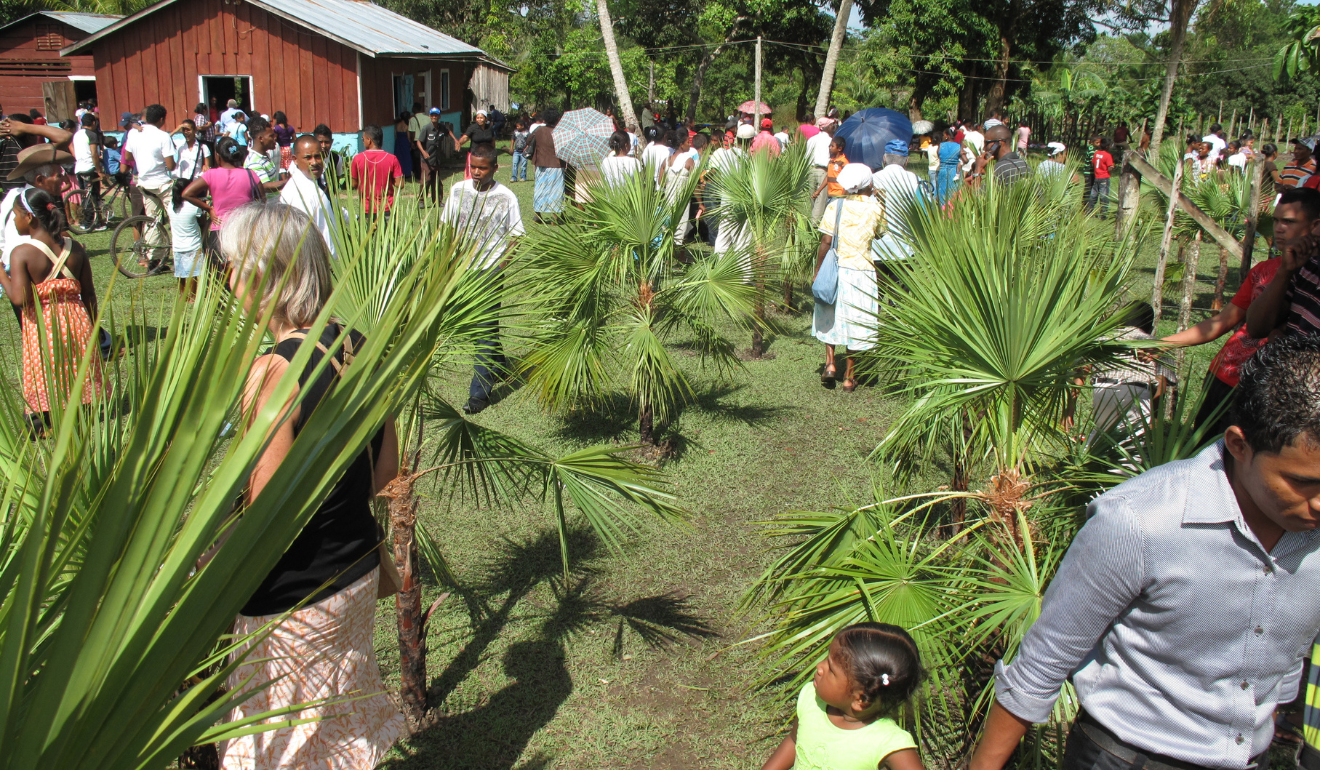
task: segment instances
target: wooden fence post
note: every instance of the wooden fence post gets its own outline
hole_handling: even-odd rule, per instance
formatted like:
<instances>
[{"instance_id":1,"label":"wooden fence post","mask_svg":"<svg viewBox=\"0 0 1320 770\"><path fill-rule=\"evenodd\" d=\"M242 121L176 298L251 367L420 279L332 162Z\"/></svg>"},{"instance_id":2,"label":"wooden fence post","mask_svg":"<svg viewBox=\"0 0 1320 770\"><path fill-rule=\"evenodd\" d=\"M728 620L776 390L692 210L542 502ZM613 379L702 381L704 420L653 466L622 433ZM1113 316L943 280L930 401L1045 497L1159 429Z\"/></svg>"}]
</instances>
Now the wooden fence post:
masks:
<instances>
[{"instance_id":1,"label":"wooden fence post","mask_svg":"<svg viewBox=\"0 0 1320 770\"><path fill-rule=\"evenodd\" d=\"M1166 219L1163 230L1154 280L1154 286L1152 294L1152 306L1156 325L1161 317L1163 300L1163 286L1169 251L1172 244L1172 233L1183 172L1184 163L1180 158L1176 166L1166 212Z\"/></svg>"},{"instance_id":2,"label":"wooden fence post","mask_svg":"<svg viewBox=\"0 0 1320 770\"><path fill-rule=\"evenodd\" d=\"M1217 312L1223 308L1223 298L1228 270L1228 250L1224 247L1220 245L1219 256L1219 260L1215 288L1210 310Z\"/></svg>"},{"instance_id":3,"label":"wooden fence post","mask_svg":"<svg viewBox=\"0 0 1320 770\"><path fill-rule=\"evenodd\" d=\"M1239 282L1245 281L1248 273L1252 266L1254 243L1256 237L1258 218L1260 210L1260 196L1263 180L1263 162L1259 159L1253 162L1252 175L1248 196L1251 205L1248 210L1242 243L1242 255Z\"/></svg>"},{"instance_id":4,"label":"wooden fence post","mask_svg":"<svg viewBox=\"0 0 1320 770\"><path fill-rule=\"evenodd\" d=\"M1194 297L1202 234L1198 229L1192 242L1188 244L1183 253L1184 272L1177 331L1181 332L1189 328L1192 302ZM1185 347L1180 347L1176 354L1176 369L1181 380L1185 379L1184 367ZM1164 416L1168 418L1172 417L1173 399L1165 399Z\"/></svg>"}]
</instances>

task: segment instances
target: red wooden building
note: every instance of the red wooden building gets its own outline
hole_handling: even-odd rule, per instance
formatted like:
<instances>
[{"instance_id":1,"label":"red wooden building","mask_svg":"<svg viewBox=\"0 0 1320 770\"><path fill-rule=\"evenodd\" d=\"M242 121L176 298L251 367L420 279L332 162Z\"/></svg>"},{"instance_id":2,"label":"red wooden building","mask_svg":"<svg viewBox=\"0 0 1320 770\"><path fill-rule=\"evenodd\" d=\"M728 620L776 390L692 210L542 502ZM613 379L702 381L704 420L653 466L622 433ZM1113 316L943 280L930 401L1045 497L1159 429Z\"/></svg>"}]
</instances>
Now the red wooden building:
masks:
<instances>
[{"instance_id":1,"label":"red wooden building","mask_svg":"<svg viewBox=\"0 0 1320 770\"><path fill-rule=\"evenodd\" d=\"M62 50L65 56L92 54L98 79L100 112L105 116L139 111L152 102L166 106L170 122L192 114L197 103L215 100L222 111L228 98L236 98L244 109L269 114L283 110L294 128L305 132L324 122L336 133L357 132L364 124L392 125L398 112L412 109L413 102L440 108L455 125L465 124L471 108L468 85L473 73L483 66L504 77L506 109L508 66L490 58L477 48L369 2L354 0L162 0Z\"/></svg>"},{"instance_id":2,"label":"red wooden building","mask_svg":"<svg viewBox=\"0 0 1320 770\"><path fill-rule=\"evenodd\" d=\"M78 102L97 97L94 67L91 55L60 56L62 49L108 26L123 17L81 13L39 11L0 27L0 101L6 114L38 109L44 115L57 121L71 118Z\"/></svg>"}]
</instances>

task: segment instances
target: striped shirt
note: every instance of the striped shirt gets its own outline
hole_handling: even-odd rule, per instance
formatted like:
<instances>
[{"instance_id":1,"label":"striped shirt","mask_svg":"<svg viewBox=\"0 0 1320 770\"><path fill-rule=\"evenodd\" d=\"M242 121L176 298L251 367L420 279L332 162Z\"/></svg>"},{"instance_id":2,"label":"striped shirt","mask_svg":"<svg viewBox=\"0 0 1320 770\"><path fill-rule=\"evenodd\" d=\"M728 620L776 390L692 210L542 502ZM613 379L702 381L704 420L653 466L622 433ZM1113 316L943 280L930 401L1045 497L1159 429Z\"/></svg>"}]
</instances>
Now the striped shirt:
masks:
<instances>
[{"instance_id":1,"label":"striped shirt","mask_svg":"<svg viewBox=\"0 0 1320 770\"><path fill-rule=\"evenodd\" d=\"M1011 714L1039 723L1049 718L1061 686L1071 675L1081 707L1123 741L1147 751L1206 767L1240 770L1272 744L1274 707L1292 700L1298 692L1303 661L1320 626L1320 531L1287 532L1268 553L1245 521L1224 467L1222 440L1193 458L1162 465L1122 484L1093 501L1086 510L1090 518L1073 541L1045 595L1039 619L1029 629L1011 666L996 665L996 697Z\"/></svg>"},{"instance_id":2,"label":"striped shirt","mask_svg":"<svg viewBox=\"0 0 1320 770\"><path fill-rule=\"evenodd\" d=\"M1287 323L1289 333L1302 334L1320 334L1320 256L1314 256L1292 276L1288 296L1290 307Z\"/></svg>"},{"instance_id":3,"label":"striped shirt","mask_svg":"<svg viewBox=\"0 0 1320 770\"><path fill-rule=\"evenodd\" d=\"M1316 163L1314 159L1310 159L1301 165L1293 164L1288 164L1281 173L1282 184L1294 187L1298 186L1308 176L1316 172Z\"/></svg>"}]
</instances>

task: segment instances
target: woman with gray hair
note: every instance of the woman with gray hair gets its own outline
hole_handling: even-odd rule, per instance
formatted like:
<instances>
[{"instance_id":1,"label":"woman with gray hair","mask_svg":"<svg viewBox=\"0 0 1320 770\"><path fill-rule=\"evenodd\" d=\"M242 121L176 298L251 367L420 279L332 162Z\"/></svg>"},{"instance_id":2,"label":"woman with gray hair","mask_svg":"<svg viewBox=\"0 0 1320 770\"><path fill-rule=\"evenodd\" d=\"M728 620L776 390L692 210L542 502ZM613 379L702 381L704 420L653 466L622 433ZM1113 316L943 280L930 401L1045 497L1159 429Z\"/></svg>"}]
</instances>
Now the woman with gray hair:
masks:
<instances>
[{"instance_id":1,"label":"woman with gray hair","mask_svg":"<svg viewBox=\"0 0 1320 770\"><path fill-rule=\"evenodd\" d=\"M844 197L831 199L819 223L822 239L818 252L817 273L832 247L835 251L838 262L838 286L834 304L827 304L816 299L813 315L813 335L826 345L826 360L821 382L830 386L837 377L835 351L837 346L844 346L847 356L843 391L852 392L856 389L855 360L851 353L874 348L874 328L879 307L876 270L873 260L872 241L885 231L885 210L882 202L872 195L872 172L865 163L849 163L838 173L837 184L844 189Z\"/></svg>"},{"instance_id":2,"label":"woman with gray hair","mask_svg":"<svg viewBox=\"0 0 1320 770\"><path fill-rule=\"evenodd\" d=\"M302 710L288 719L336 717L230 740L218 746L224 770L274 770L278 768L329 767L371 770L406 731L406 721L386 692L376 663L372 634L382 569L393 570L392 564L382 562L378 550L382 537L370 507L372 497L399 473L398 446L393 421L388 421L348 469L242 610L234 625L237 634L250 634L278 621L271 635L259 643L228 681L232 689L247 689L274 682L238 706L228 717L234 721L303 702L354 695L354 702ZM306 214L282 203L253 203L236 208L227 215L220 233L220 248L229 270L229 287L247 310L269 312L268 328L276 343L273 348L254 362L243 399L243 414L252 416L265 407L331 294L331 274L325 246ZM288 417L278 425L250 475L247 501L259 496L324 397L362 343L362 336L332 322L324 329L287 405ZM318 366L327 354L334 357L318 374Z\"/></svg>"}]
</instances>

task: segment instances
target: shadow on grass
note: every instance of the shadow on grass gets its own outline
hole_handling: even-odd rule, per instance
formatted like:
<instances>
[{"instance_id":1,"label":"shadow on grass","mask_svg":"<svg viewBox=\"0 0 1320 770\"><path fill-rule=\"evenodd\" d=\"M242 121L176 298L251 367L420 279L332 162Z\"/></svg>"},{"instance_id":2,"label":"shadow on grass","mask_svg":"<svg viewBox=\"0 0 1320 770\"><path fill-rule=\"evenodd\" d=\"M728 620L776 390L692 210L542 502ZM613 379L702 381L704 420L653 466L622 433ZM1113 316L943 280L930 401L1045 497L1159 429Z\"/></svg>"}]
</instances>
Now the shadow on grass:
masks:
<instances>
[{"instance_id":1,"label":"shadow on grass","mask_svg":"<svg viewBox=\"0 0 1320 770\"><path fill-rule=\"evenodd\" d=\"M595 625L616 624L614 650L620 656L625 635L630 629L649 645L662 648L684 637L705 638L715 635L705 620L691 611L687 598L671 593L619 602L601 592L591 561L602 553L600 543L588 527L573 527L565 538L575 566L567 588L563 583L558 530L548 529L528 541L505 540L471 589L482 596L487 610L477 621L471 637L452 663L432 681L429 692L432 704L444 703L456 713L439 715L433 725L395 747L405 756L380 766L397 770L431 770L435 768L544 768L554 759L540 752L519 762L532 735L550 722L575 687L565 661L565 646L573 636ZM503 670L512 683L473 704L446 702L458 687L486 658L489 650L505 630L516 608L542 583L552 588L554 606L546 613L519 614L519 619L539 620L536 632L509 645L502 657Z\"/></svg>"},{"instance_id":2,"label":"shadow on grass","mask_svg":"<svg viewBox=\"0 0 1320 770\"><path fill-rule=\"evenodd\" d=\"M716 384L697 394L692 406L716 418L741 422L751 427L755 427L771 420L783 417L788 413L800 409L796 406L752 404L728 404L723 400L746 388L745 384Z\"/></svg>"}]
</instances>

